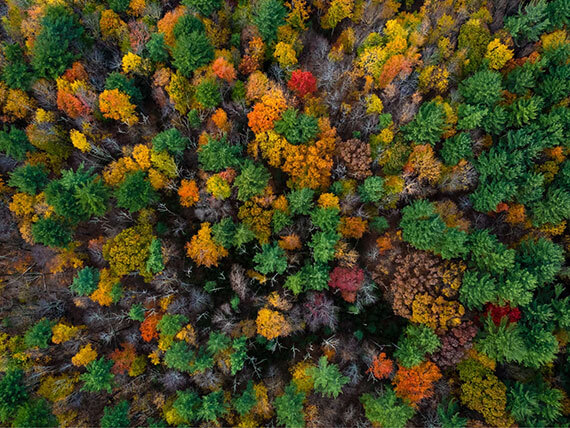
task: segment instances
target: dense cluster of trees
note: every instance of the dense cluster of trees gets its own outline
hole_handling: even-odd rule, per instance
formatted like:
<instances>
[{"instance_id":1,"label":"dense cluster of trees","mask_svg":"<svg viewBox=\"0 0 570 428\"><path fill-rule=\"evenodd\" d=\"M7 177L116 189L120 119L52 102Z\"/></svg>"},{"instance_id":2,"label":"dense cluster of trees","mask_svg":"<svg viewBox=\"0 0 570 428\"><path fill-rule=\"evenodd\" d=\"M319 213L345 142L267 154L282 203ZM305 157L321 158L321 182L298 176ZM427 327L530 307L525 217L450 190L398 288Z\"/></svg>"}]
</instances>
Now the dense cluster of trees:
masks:
<instances>
[{"instance_id":1,"label":"dense cluster of trees","mask_svg":"<svg viewBox=\"0 0 570 428\"><path fill-rule=\"evenodd\" d=\"M9 1L0 10L0 247L0 425L18 427L41 426L312 426L565 426L570 423L569 290L566 257L570 244L570 109L570 12L567 0L505 1L291 0L199 0Z\"/></svg>"}]
</instances>

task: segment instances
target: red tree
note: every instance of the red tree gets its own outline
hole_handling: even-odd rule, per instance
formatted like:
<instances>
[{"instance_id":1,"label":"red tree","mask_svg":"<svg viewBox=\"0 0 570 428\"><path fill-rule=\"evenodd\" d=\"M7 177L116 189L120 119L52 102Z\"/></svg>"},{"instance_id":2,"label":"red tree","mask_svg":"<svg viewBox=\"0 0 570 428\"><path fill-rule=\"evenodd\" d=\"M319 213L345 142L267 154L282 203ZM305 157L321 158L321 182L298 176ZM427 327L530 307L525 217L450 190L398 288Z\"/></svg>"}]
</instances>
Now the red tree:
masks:
<instances>
[{"instance_id":1,"label":"red tree","mask_svg":"<svg viewBox=\"0 0 570 428\"><path fill-rule=\"evenodd\" d=\"M292 72L291 77L288 83L288 87L298 95L298 96L303 97L307 95L316 92L317 89L316 84L316 79L311 72L307 71L296 70Z\"/></svg>"},{"instance_id":2,"label":"red tree","mask_svg":"<svg viewBox=\"0 0 570 428\"><path fill-rule=\"evenodd\" d=\"M348 268L338 266L333 269L330 276L328 285L332 288L338 288L341 292L343 298L348 302L354 302L356 297L356 293L360 288L364 280L364 271L358 267Z\"/></svg>"}]
</instances>

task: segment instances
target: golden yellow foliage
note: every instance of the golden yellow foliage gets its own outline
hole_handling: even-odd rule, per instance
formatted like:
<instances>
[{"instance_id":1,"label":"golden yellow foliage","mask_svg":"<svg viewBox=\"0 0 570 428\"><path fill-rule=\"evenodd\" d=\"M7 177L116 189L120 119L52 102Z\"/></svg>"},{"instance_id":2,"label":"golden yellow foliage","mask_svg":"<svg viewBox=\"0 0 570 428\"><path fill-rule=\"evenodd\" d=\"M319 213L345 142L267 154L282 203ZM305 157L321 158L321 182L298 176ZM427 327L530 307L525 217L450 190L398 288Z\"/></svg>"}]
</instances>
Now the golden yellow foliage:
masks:
<instances>
[{"instance_id":1,"label":"golden yellow foliage","mask_svg":"<svg viewBox=\"0 0 570 428\"><path fill-rule=\"evenodd\" d=\"M85 366L97 358L97 352L92 348L91 344L87 344L80 349L72 358L72 364L78 367Z\"/></svg>"}]
</instances>

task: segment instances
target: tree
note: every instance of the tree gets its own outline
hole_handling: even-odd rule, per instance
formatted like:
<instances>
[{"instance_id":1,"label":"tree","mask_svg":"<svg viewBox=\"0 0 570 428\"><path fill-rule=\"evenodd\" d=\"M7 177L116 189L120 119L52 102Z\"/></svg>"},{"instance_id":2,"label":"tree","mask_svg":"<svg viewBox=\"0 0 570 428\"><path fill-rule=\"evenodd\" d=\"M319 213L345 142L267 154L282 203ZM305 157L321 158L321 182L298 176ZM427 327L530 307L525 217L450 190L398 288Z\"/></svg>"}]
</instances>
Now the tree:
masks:
<instances>
[{"instance_id":1,"label":"tree","mask_svg":"<svg viewBox=\"0 0 570 428\"><path fill-rule=\"evenodd\" d=\"M112 407L108 406L104 407L104 413L101 419L100 424L102 428L126 427L130 427L130 420L128 416L129 408L129 404L126 400L122 400L116 405Z\"/></svg>"},{"instance_id":2,"label":"tree","mask_svg":"<svg viewBox=\"0 0 570 428\"><path fill-rule=\"evenodd\" d=\"M338 368L335 364L329 364L326 357L322 356L319 360L319 365L315 367L311 367L307 369L307 373L312 377L314 384L315 391L326 397L333 398L337 397L345 384L349 382L349 378L341 374Z\"/></svg>"},{"instance_id":3,"label":"tree","mask_svg":"<svg viewBox=\"0 0 570 428\"><path fill-rule=\"evenodd\" d=\"M210 422L214 422L224 415L228 410L227 406L224 400L224 390L219 390L210 393L202 397L202 401L201 405L198 409L197 414L198 419Z\"/></svg>"},{"instance_id":4,"label":"tree","mask_svg":"<svg viewBox=\"0 0 570 428\"><path fill-rule=\"evenodd\" d=\"M253 259L256 264L256 270L265 275L272 273L283 274L287 268L287 258L283 249L276 243L272 244L262 244L262 252L256 254Z\"/></svg>"},{"instance_id":5,"label":"tree","mask_svg":"<svg viewBox=\"0 0 570 428\"><path fill-rule=\"evenodd\" d=\"M463 132L444 140L442 149L440 154L446 165L453 166L457 165L461 159L470 160L473 156L471 136L467 133Z\"/></svg>"},{"instance_id":6,"label":"tree","mask_svg":"<svg viewBox=\"0 0 570 428\"><path fill-rule=\"evenodd\" d=\"M285 18L287 15L287 11L280 0L261 0L257 5L253 17L253 22L257 27L265 43L269 44L276 40L277 30L281 25L285 24Z\"/></svg>"},{"instance_id":7,"label":"tree","mask_svg":"<svg viewBox=\"0 0 570 428\"><path fill-rule=\"evenodd\" d=\"M280 336L287 336L290 332L291 328L285 317L278 312L263 307L258 313L256 320L257 333L269 340L271 340Z\"/></svg>"},{"instance_id":8,"label":"tree","mask_svg":"<svg viewBox=\"0 0 570 428\"><path fill-rule=\"evenodd\" d=\"M220 88L215 79L204 79L196 88L195 97L196 101L204 108L212 109L218 106L222 101L222 97L220 92Z\"/></svg>"},{"instance_id":9,"label":"tree","mask_svg":"<svg viewBox=\"0 0 570 428\"><path fill-rule=\"evenodd\" d=\"M192 237L191 241L186 244L187 256L192 258L198 265L209 267L214 266L218 266L219 259L228 255L228 251L223 246L216 244L212 238L212 233L210 223L201 223L201 227L197 234Z\"/></svg>"},{"instance_id":10,"label":"tree","mask_svg":"<svg viewBox=\"0 0 570 428\"><path fill-rule=\"evenodd\" d=\"M405 334L400 337L397 348L394 355L402 366L407 368L411 368L420 364L425 360L425 354L431 354L437 351L441 345L440 340L433 330L427 326L422 324L417 325L411 324L406 327Z\"/></svg>"},{"instance_id":11,"label":"tree","mask_svg":"<svg viewBox=\"0 0 570 428\"><path fill-rule=\"evenodd\" d=\"M12 125L8 131L0 131L0 151L13 158L19 161L24 161L27 152L35 151L35 148L31 145L25 132Z\"/></svg>"},{"instance_id":12,"label":"tree","mask_svg":"<svg viewBox=\"0 0 570 428\"><path fill-rule=\"evenodd\" d=\"M461 82L459 86L459 91L468 104L477 105L490 107L497 103L501 98L502 82L500 73L486 69L478 72Z\"/></svg>"},{"instance_id":13,"label":"tree","mask_svg":"<svg viewBox=\"0 0 570 428\"><path fill-rule=\"evenodd\" d=\"M536 41L539 37L550 25L550 16L547 2L543 0L541 0L527 4L523 10L522 5L519 6L518 14L506 17L504 23L505 27L516 41L527 40L532 41Z\"/></svg>"},{"instance_id":14,"label":"tree","mask_svg":"<svg viewBox=\"0 0 570 428\"><path fill-rule=\"evenodd\" d=\"M196 392L189 390L185 391L177 391L176 399L173 404L173 408L175 409L178 414L186 423L191 424L198 418L198 411L200 407L201 403L200 396Z\"/></svg>"},{"instance_id":15,"label":"tree","mask_svg":"<svg viewBox=\"0 0 570 428\"><path fill-rule=\"evenodd\" d=\"M159 200L159 196L148 181L146 179L146 173L140 170L128 174L115 192L115 195L117 199L117 204L119 207L127 209L131 212L136 212Z\"/></svg>"},{"instance_id":16,"label":"tree","mask_svg":"<svg viewBox=\"0 0 570 428\"><path fill-rule=\"evenodd\" d=\"M304 97L307 95L313 94L317 90L316 79L310 71L295 70L291 73L291 77L287 84L289 89L293 91L300 97Z\"/></svg>"},{"instance_id":17,"label":"tree","mask_svg":"<svg viewBox=\"0 0 570 428\"><path fill-rule=\"evenodd\" d=\"M164 270L165 267L163 259L162 250L162 245L160 240L154 237L149 247L149 257L146 264L146 270L153 274L159 273Z\"/></svg>"},{"instance_id":18,"label":"tree","mask_svg":"<svg viewBox=\"0 0 570 428\"><path fill-rule=\"evenodd\" d=\"M168 336L175 336L182 329L183 325L188 323L189 319L185 316L180 314L165 314L160 320L155 328L162 334Z\"/></svg>"},{"instance_id":19,"label":"tree","mask_svg":"<svg viewBox=\"0 0 570 428\"><path fill-rule=\"evenodd\" d=\"M134 79L130 79L123 74L116 72L111 72L107 77L105 81L105 90L117 90L124 94L128 95L130 99L136 104L142 104L142 96L141 92L137 87L135 83Z\"/></svg>"},{"instance_id":20,"label":"tree","mask_svg":"<svg viewBox=\"0 0 570 428\"><path fill-rule=\"evenodd\" d=\"M191 11L198 12L207 17L211 15L214 12L221 8L221 0L184 0L182 3L190 9Z\"/></svg>"},{"instance_id":21,"label":"tree","mask_svg":"<svg viewBox=\"0 0 570 428\"><path fill-rule=\"evenodd\" d=\"M27 193L33 196L43 190L49 181L47 172L43 165L32 165L26 164L26 165L19 167L10 173L10 179L8 183L10 186L15 187L21 192Z\"/></svg>"},{"instance_id":22,"label":"tree","mask_svg":"<svg viewBox=\"0 0 570 428\"><path fill-rule=\"evenodd\" d=\"M0 381L0 420L4 425L13 416L17 408L19 408L28 398L28 393L23 383L24 377L24 372L18 368L13 368L6 371L6 372Z\"/></svg>"},{"instance_id":23,"label":"tree","mask_svg":"<svg viewBox=\"0 0 570 428\"><path fill-rule=\"evenodd\" d=\"M252 408L256 405L257 401L254 389L253 381L249 380L246 387L243 391L241 395L233 399L233 405L235 410L241 415L249 413ZM277 407L277 398L274 405Z\"/></svg>"},{"instance_id":24,"label":"tree","mask_svg":"<svg viewBox=\"0 0 570 428\"><path fill-rule=\"evenodd\" d=\"M76 57L73 47L78 44L83 33L84 29L78 23L75 17L65 6L48 6L40 26L41 30L34 42L32 52L32 64L34 68L39 76L54 79L62 74L70 65Z\"/></svg>"},{"instance_id":25,"label":"tree","mask_svg":"<svg viewBox=\"0 0 570 428\"><path fill-rule=\"evenodd\" d=\"M41 244L52 247L63 248L68 246L72 240L72 233L70 228L63 221L49 217L43 217L32 225L32 235L35 241Z\"/></svg>"},{"instance_id":26,"label":"tree","mask_svg":"<svg viewBox=\"0 0 570 428\"><path fill-rule=\"evenodd\" d=\"M287 196L289 204L289 209L292 215L302 214L303 215L307 215L311 211L313 206L314 190L304 187L297 190L292 190Z\"/></svg>"},{"instance_id":27,"label":"tree","mask_svg":"<svg viewBox=\"0 0 570 428\"><path fill-rule=\"evenodd\" d=\"M74 278L70 288L73 292L81 296L85 296L89 295L94 292L97 288L99 281L100 276L99 274L99 270L93 267L85 267L77 272L77 276Z\"/></svg>"},{"instance_id":28,"label":"tree","mask_svg":"<svg viewBox=\"0 0 570 428\"><path fill-rule=\"evenodd\" d=\"M556 424L558 419L561 415L563 394L561 390L549 387L544 381L540 380L537 382L531 382L525 383L517 382L507 391L507 408L517 422L526 426L552 426Z\"/></svg>"},{"instance_id":29,"label":"tree","mask_svg":"<svg viewBox=\"0 0 570 428\"><path fill-rule=\"evenodd\" d=\"M174 66L186 77L190 77L195 70L207 64L214 59L214 48L205 33L195 31L178 39L172 53Z\"/></svg>"},{"instance_id":30,"label":"tree","mask_svg":"<svg viewBox=\"0 0 570 428\"><path fill-rule=\"evenodd\" d=\"M210 138L207 143L200 146L198 150L198 159L203 169L207 171L220 172L230 167L234 168L239 166L239 157L242 150L239 145L230 145L224 136L220 140Z\"/></svg>"},{"instance_id":31,"label":"tree","mask_svg":"<svg viewBox=\"0 0 570 428\"><path fill-rule=\"evenodd\" d=\"M24 52L18 44L6 44L4 47L4 56L6 61L2 73L2 80L12 89L28 90L33 80L33 74L25 60Z\"/></svg>"},{"instance_id":32,"label":"tree","mask_svg":"<svg viewBox=\"0 0 570 428\"><path fill-rule=\"evenodd\" d=\"M147 54L150 59L155 62L165 62L169 59L169 54L166 46L164 34L160 33L152 33L146 45Z\"/></svg>"},{"instance_id":33,"label":"tree","mask_svg":"<svg viewBox=\"0 0 570 428\"><path fill-rule=\"evenodd\" d=\"M400 400L392 389L388 387L381 395L377 396L370 394L364 394L359 398L364 407L366 418L373 423L385 427L404 428L409 420L414 414L414 409Z\"/></svg>"},{"instance_id":34,"label":"tree","mask_svg":"<svg viewBox=\"0 0 570 428\"><path fill-rule=\"evenodd\" d=\"M332 270L328 284L330 288L337 288L341 291L343 299L349 302L354 302L356 298L356 294L361 287L364 281L364 271L358 267L349 268L338 266Z\"/></svg>"},{"instance_id":35,"label":"tree","mask_svg":"<svg viewBox=\"0 0 570 428\"><path fill-rule=\"evenodd\" d=\"M178 129L174 128L170 128L157 134L152 140L153 148L156 151L167 151L173 155L181 155L186 147L187 147L189 143L189 139L183 136Z\"/></svg>"},{"instance_id":36,"label":"tree","mask_svg":"<svg viewBox=\"0 0 570 428\"><path fill-rule=\"evenodd\" d=\"M432 146L440 140L444 132L445 118L444 110L442 105L433 101L422 104L418 112L412 121L401 128L407 141L411 141L417 144L421 144L430 143Z\"/></svg>"},{"instance_id":37,"label":"tree","mask_svg":"<svg viewBox=\"0 0 570 428\"><path fill-rule=\"evenodd\" d=\"M362 201L365 203L375 203L379 202L385 194L384 183L384 178L377 176L373 176L365 179L363 183L358 187L358 192Z\"/></svg>"},{"instance_id":38,"label":"tree","mask_svg":"<svg viewBox=\"0 0 570 428\"><path fill-rule=\"evenodd\" d=\"M340 238L341 237L337 233L329 232L318 232L313 235L311 240L308 245L312 248L313 258L315 262L320 263L327 263L334 258L335 250L335 246Z\"/></svg>"},{"instance_id":39,"label":"tree","mask_svg":"<svg viewBox=\"0 0 570 428\"><path fill-rule=\"evenodd\" d=\"M103 357L91 362L86 366L87 372L81 375L80 378L84 383L82 390L90 392L99 392L105 390L110 394L114 386L114 376L110 370L114 363L110 360Z\"/></svg>"},{"instance_id":40,"label":"tree","mask_svg":"<svg viewBox=\"0 0 570 428\"><path fill-rule=\"evenodd\" d=\"M129 126L136 124L138 122L138 118L136 115L136 106L132 104L129 95L117 89L108 90L106 89L99 95L99 109L105 118L117 120L125 123Z\"/></svg>"},{"instance_id":41,"label":"tree","mask_svg":"<svg viewBox=\"0 0 570 428\"><path fill-rule=\"evenodd\" d=\"M275 398L274 404L276 410L278 423L288 428L305 427L305 422L303 409L303 405L305 398L305 393L298 390L297 386L293 383L286 386L283 394Z\"/></svg>"},{"instance_id":42,"label":"tree","mask_svg":"<svg viewBox=\"0 0 570 428\"><path fill-rule=\"evenodd\" d=\"M285 137L287 141L293 144L304 144L315 138L319 132L318 121L315 117L301 113L299 114L297 110L293 108L289 108L283 112L281 119L275 122L275 131Z\"/></svg>"},{"instance_id":43,"label":"tree","mask_svg":"<svg viewBox=\"0 0 570 428\"><path fill-rule=\"evenodd\" d=\"M12 425L14 427L54 427L58 426L58 422L56 418L52 413L50 407L45 399L34 399L25 403L17 409Z\"/></svg>"},{"instance_id":44,"label":"tree","mask_svg":"<svg viewBox=\"0 0 570 428\"><path fill-rule=\"evenodd\" d=\"M247 158L242 167L240 173L235 179L234 184L238 189L238 200L245 201L262 193L268 182L271 175L263 165L256 164Z\"/></svg>"},{"instance_id":45,"label":"tree","mask_svg":"<svg viewBox=\"0 0 570 428\"><path fill-rule=\"evenodd\" d=\"M420 401L433 395L433 384L440 379L442 375L438 367L431 361L427 361L411 368L401 367L400 366L393 381L394 389L396 395L406 401L409 401L413 405L417 405Z\"/></svg>"}]
</instances>

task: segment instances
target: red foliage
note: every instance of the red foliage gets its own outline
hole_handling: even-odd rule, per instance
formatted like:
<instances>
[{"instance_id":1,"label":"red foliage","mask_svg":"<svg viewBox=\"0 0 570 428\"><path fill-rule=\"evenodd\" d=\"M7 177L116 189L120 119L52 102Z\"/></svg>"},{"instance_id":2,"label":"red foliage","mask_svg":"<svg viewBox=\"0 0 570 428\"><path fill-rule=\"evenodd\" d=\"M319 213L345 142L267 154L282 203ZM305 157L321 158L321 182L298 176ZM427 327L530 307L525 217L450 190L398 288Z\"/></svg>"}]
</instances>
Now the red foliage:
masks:
<instances>
[{"instance_id":1,"label":"red foliage","mask_svg":"<svg viewBox=\"0 0 570 428\"><path fill-rule=\"evenodd\" d=\"M145 342L149 342L154 339L158 339L159 335L156 329L158 323L163 316L159 314L152 314L146 316L145 320L141 323L140 327L141 337Z\"/></svg>"},{"instance_id":2,"label":"red foliage","mask_svg":"<svg viewBox=\"0 0 570 428\"><path fill-rule=\"evenodd\" d=\"M57 94L57 102L58 108L66 113L70 118L75 119L79 117L87 116L90 112L90 108L86 105L77 97L70 93L60 90L59 90Z\"/></svg>"},{"instance_id":3,"label":"red foliage","mask_svg":"<svg viewBox=\"0 0 570 428\"><path fill-rule=\"evenodd\" d=\"M521 317L521 311L517 308L511 308L509 304L505 306L500 307L490 303L487 303L484 314L484 316L490 315L495 325L499 326L503 317L507 317L509 323L517 322Z\"/></svg>"},{"instance_id":4,"label":"red foliage","mask_svg":"<svg viewBox=\"0 0 570 428\"><path fill-rule=\"evenodd\" d=\"M390 376L393 371L394 367L393 361L391 359L387 358L386 354L383 352L374 358L371 365L368 369L366 373L372 373L375 378L380 379L386 379Z\"/></svg>"},{"instance_id":5,"label":"red foliage","mask_svg":"<svg viewBox=\"0 0 570 428\"><path fill-rule=\"evenodd\" d=\"M341 292L343 298L348 302L354 302L356 297L356 293L360 288L364 280L364 271L358 267L348 268L338 266L331 272L328 285L332 288L338 288Z\"/></svg>"},{"instance_id":6,"label":"red foliage","mask_svg":"<svg viewBox=\"0 0 570 428\"><path fill-rule=\"evenodd\" d=\"M115 363L111 370L115 374L122 374L130 370L131 366L134 361L136 357L136 352L134 346L130 343L122 343L121 346L123 349L121 350L117 348L113 353L111 353L110 357Z\"/></svg>"},{"instance_id":7,"label":"red foliage","mask_svg":"<svg viewBox=\"0 0 570 428\"><path fill-rule=\"evenodd\" d=\"M288 87L298 95L298 96L303 97L307 95L316 92L317 89L316 84L316 79L311 72L307 71L296 70L292 72L291 77L288 83Z\"/></svg>"}]
</instances>

